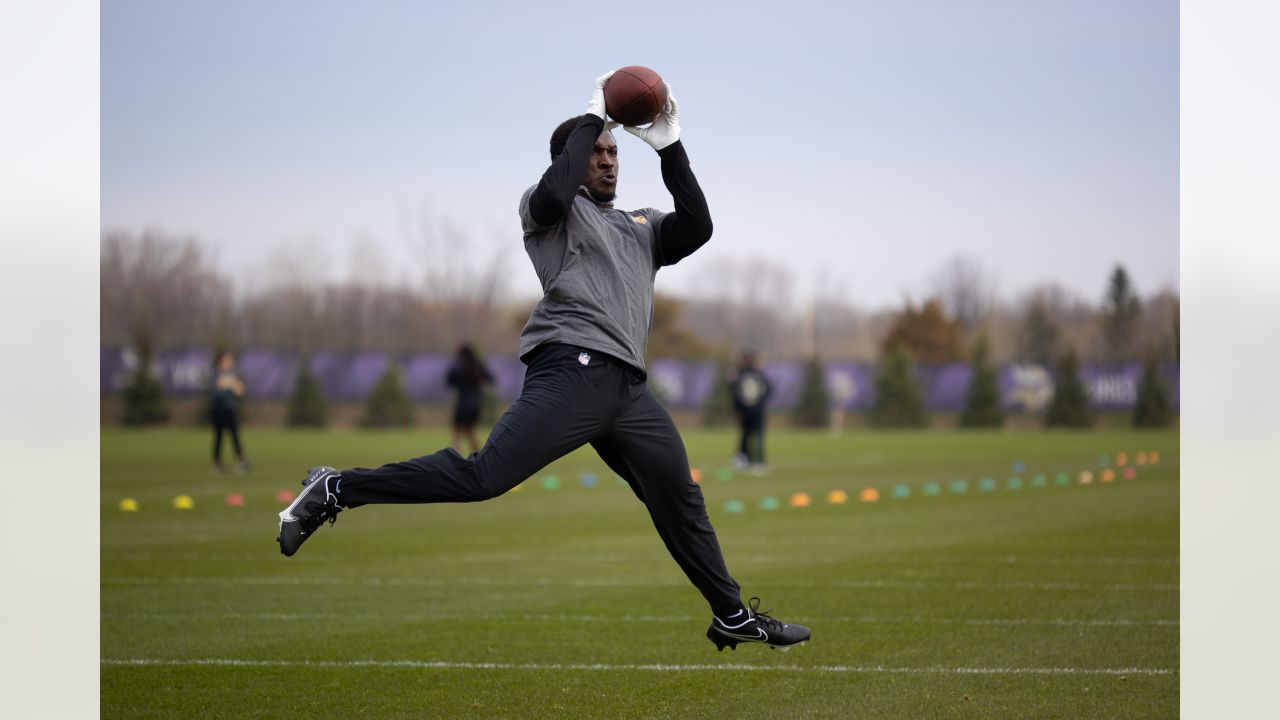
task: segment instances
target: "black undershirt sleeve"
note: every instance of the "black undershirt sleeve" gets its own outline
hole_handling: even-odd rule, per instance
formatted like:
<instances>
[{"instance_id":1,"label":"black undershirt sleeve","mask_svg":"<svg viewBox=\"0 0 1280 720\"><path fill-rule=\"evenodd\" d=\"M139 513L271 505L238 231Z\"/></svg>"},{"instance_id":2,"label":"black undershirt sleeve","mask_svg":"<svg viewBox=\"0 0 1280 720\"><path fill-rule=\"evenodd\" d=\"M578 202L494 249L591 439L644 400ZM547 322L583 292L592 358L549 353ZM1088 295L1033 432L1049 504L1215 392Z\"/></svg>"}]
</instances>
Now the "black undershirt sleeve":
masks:
<instances>
[{"instance_id":1,"label":"black undershirt sleeve","mask_svg":"<svg viewBox=\"0 0 1280 720\"><path fill-rule=\"evenodd\" d=\"M674 201L676 211L663 217L658 228L658 266L673 265L694 252L709 240L714 229L705 197L693 173L682 141L678 141L660 151L662 178Z\"/></svg>"},{"instance_id":2,"label":"black undershirt sleeve","mask_svg":"<svg viewBox=\"0 0 1280 720\"><path fill-rule=\"evenodd\" d=\"M553 225L565 216L582 181L586 175L596 141L605 126L602 118L589 113L582 117L569 135L563 152L554 159L541 178L529 200L529 211L533 220L544 226Z\"/></svg>"}]
</instances>

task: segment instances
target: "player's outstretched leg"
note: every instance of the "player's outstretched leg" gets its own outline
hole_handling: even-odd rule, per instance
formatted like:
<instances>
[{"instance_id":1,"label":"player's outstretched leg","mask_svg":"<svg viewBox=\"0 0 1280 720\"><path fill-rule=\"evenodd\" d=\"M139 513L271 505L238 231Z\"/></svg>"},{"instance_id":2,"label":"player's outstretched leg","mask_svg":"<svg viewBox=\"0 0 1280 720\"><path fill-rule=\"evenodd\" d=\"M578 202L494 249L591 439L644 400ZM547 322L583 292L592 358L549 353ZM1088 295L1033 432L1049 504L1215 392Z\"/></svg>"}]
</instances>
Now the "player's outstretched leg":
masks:
<instances>
[{"instance_id":1,"label":"player's outstretched leg","mask_svg":"<svg viewBox=\"0 0 1280 720\"><path fill-rule=\"evenodd\" d=\"M352 468L339 471L326 466L309 471L302 494L280 516L280 552L292 556L324 520L331 521L340 510L375 504L476 502L498 497L556 459L587 443L612 416L612 396L602 389L617 387L617 379L598 358L582 364L579 349L553 344L531 355L521 396L496 423L482 450L465 458L450 447L423 457L385 464L377 468Z\"/></svg>"},{"instance_id":2,"label":"player's outstretched leg","mask_svg":"<svg viewBox=\"0 0 1280 720\"><path fill-rule=\"evenodd\" d=\"M282 555L293 556L304 542L327 520L330 524L336 521L336 515L342 511L338 501L338 483L340 476L337 470L330 466L310 468L303 482L304 488L290 505L279 513L279 533L277 539Z\"/></svg>"},{"instance_id":3,"label":"player's outstretched leg","mask_svg":"<svg viewBox=\"0 0 1280 720\"><path fill-rule=\"evenodd\" d=\"M657 531L673 557L710 605L714 617L707 636L721 648L747 642L763 643L779 650L809 641L810 631L802 626L784 624L764 613L758 613L759 599L753 597L750 609L742 605L739 586L729 574L714 530L710 523L701 489L691 478L686 450L670 415L647 387L639 385L632 400L618 418L611 432L593 441L593 446L604 461L630 484L638 497L648 509ZM723 628L728 634L716 632L717 627Z\"/></svg>"},{"instance_id":4,"label":"player's outstretched leg","mask_svg":"<svg viewBox=\"0 0 1280 720\"><path fill-rule=\"evenodd\" d=\"M738 615L725 618L714 616L706 636L722 651L726 646L733 650L740 643L763 643L774 649L785 651L794 646L806 643L812 637L809 628L799 625L782 623L764 612L759 611L760 598L752 597L748 608L742 609Z\"/></svg>"}]
</instances>

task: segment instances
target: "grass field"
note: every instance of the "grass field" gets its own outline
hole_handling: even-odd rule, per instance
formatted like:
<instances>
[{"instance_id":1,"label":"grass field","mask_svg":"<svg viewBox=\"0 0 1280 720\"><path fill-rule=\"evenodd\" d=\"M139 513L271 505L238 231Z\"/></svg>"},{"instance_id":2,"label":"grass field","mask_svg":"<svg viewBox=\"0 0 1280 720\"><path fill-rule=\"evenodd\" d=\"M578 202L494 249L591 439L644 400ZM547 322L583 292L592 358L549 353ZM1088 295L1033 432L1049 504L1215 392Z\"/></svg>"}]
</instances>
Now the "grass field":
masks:
<instances>
[{"instance_id":1,"label":"grass field","mask_svg":"<svg viewBox=\"0 0 1280 720\"><path fill-rule=\"evenodd\" d=\"M367 466L427 453L446 442L441 432L313 433L250 429L245 442L256 467L249 476L215 476L208 470L206 433L189 430L102 431L101 704L103 718L849 718L1176 718L1179 680L1179 444L1173 432L771 434L769 475L719 477L734 441L729 431L688 431L686 441L730 567L747 597L759 594L780 619L811 626L814 641L786 654L756 645L718 653L704 635L710 613L664 549L641 505L589 450L570 455L505 497L479 504L368 507L344 513L292 559L280 556L275 541L278 490L295 490L307 465ZM1100 455L1116 468L1117 453L1155 450L1160 464L1136 467L1137 478L1101 482ZM814 500L808 508L788 508L788 497L803 490ZM827 505L827 492L838 487L852 496L846 505ZM192 496L194 510L172 509L177 494ZM1009 489L1016 461L1025 462L1020 488ZM866 486L879 489L879 502L857 501ZM125 496L140 502L138 513L116 509ZM245 495L244 508L223 503L231 491ZM600 476L596 488L581 485L583 472ZM547 473L561 479L556 491L542 487ZM769 495L782 501L778 510L760 509ZM1083 486L1077 476L1087 468L1098 479ZM729 500L741 500L743 513L725 512ZM894 498L896 485L906 485L910 498Z\"/></svg>"}]
</instances>

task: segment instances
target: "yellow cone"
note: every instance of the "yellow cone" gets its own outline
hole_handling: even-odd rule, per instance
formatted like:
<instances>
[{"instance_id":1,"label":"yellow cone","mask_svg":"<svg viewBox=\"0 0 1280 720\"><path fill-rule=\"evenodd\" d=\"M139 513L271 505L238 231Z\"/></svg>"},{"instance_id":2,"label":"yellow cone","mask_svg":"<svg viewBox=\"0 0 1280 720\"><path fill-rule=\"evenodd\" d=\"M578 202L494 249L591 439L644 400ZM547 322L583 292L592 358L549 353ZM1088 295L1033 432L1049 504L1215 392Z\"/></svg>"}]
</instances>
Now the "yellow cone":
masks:
<instances>
[{"instance_id":1,"label":"yellow cone","mask_svg":"<svg viewBox=\"0 0 1280 720\"><path fill-rule=\"evenodd\" d=\"M859 500L863 502L876 502L879 498L878 490L874 488L865 488L860 493Z\"/></svg>"},{"instance_id":2,"label":"yellow cone","mask_svg":"<svg viewBox=\"0 0 1280 720\"><path fill-rule=\"evenodd\" d=\"M845 504L848 500L848 494L844 491L840 489L834 489L827 494L826 501L828 504L837 505Z\"/></svg>"},{"instance_id":3,"label":"yellow cone","mask_svg":"<svg viewBox=\"0 0 1280 720\"><path fill-rule=\"evenodd\" d=\"M135 512L139 511L139 504L134 498L125 498L120 501L118 506L120 511L125 512Z\"/></svg>"},{"instance_id":4,"label":"yellow cone","mask_svg":"<svg viewBox=\"0 0 1280 720\"><path fill-rule=\"evenodd\" d=\"M1104 483L1108 483L1113 482L1115 478L1115 472L1109 468L1102 471L1100 480Z\"/></svg>"},{"instance_id":5,"label":"yellow cone","mask_svg":"<svg viewBox=\"0 0 1280 720\"><path fill-rule=\"evenodd\" d=\"M813 503L809 495L803 492L798 492L790 497L789 505L794 508L801 508L808 507Z\"/></svg>"},{"instance_id":6,"label":"yellow cone","mask_svg":"<svg viewBox=\"0 0 1280 720\"><path fill-rule=\"evenodd\" d=\"M1115 457L1115 464L1120 467L1126 466L1128 460L1127 454L1123 452L1118 452Z\"/></svg>"},{"instance_id":7,"label":"yellow cone","mask_svg":"<svg viewBox=\"0 0 1280 720\"><path fill-rule=\"evenodd\" d=\"M184 495L179 495L173 499L173 507L176 509L182 509L189 510L194 508L194 501L190 496Z\"/></svg>"},{"instance_id":8,"label":"yellow cone","mask_svg":"<svg viewBox=\"0 0 1280 720\"><path fill-rule=\"evenodd\" d=\"M703 472L698 468L694 467L690 469L691 479L696 483L701 483L703 476Z\"/></svg>"}]
</instances>

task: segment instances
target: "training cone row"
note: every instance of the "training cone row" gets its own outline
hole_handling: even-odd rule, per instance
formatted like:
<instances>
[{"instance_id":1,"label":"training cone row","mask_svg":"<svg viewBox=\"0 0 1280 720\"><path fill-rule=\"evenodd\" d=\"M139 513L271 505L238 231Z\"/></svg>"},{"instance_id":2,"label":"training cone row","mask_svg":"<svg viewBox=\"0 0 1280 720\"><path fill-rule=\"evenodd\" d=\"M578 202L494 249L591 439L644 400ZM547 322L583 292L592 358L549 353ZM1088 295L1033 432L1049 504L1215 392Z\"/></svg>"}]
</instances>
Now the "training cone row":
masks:
<instances>
[{"instance_id":1,"label":"training cone row","mask_svg":"<svg viewBox=\"0 0 1280 720\"><path fill-rule=\"evenodd\" d=\"M178 510L195 510L195 500L189 495L182 494L174 497L171 502L171 508ZM141 511L141 505L136 498L122 498L117 505L118 510L122 512L137 512ZM246 507L246 498L242 493L228 493L224 501L227 507ZM286 489L282 489L275 494L275 499L278 503L287 504L297 497L293 491Z\"/></svg>"},{"instance_id":2,"label":"training cone row","mask_svg":"<svg viewBox=\"0 0 1280 720\"><path fill-rule=\"evenodd\" d=\"M1113 483L1120 479L1132 480L1137 478L1136 466L1156 465L1161 461L1157 451L1139 451L1131 456L1122 451L1112 455L1103 454L1098 457L1098 471L1082 470L1075 477L1063 471L1052 477L1037 473L1025 481L1022 476L1027 466L1023 460L1016 460L1010 465L1013 473L1003 484L1005 490L1016 491L1027 487L1038 489L1055 485L1061 487L1073 484L1085 485ZM966 494L970 488L969 481L958 479L946 484L929 482L917 488L904 484L894 485L888 492L893 500L906 500L917 494L927 497L938 497L948 491L952 494ZM798 509L811 507L816 502L807 492L796 492L784 501L775 496L766 496L758 502L759 509L769 511L785 506ZM850 502L852 496L843 489L833 489L825 494L826 505L843 505ZM875 503L881 499L880 489L867 487L857 492L856 500L862 503ZM978 492L993 492L1001 488L1002 484L992 477L983 477L975 484ZM196 504L189 495L179 495L172 499L172 509L193 510ZM723 512L737 514L746 512L747 504L738 499L730 499L723 504ZM142 506L135 498L122 498L117 505L119 512L139 512ZM557 475L542 476L538 484L545 490L557 490L563 486ZM594 473L584 472L578 478L583 488L600 487L600 477ZM245 507L247 502L243 493L230 493L225 498L225 505L234 508ZM276 503L287 504L294 500L296 492L282 488L275 495ZM735 474L732 469L723 467L716 470L715 477L722 482L731 480ZM707 475L697 467L690 467L690 479L701 484ZM511 492L519 492L523 484L512 487ZM627 481L617 476L617 484L625 485Z\"/></svg>"},{"instance_id":3,"label":"training cone row","mask_svg":"<svg viewBox=\"0 0 1280 720\"><path fill-rule=\"evenodd\" d=\"M1138 475L1134 465L1153 465L1159 463L1159 453L1153 451L1137 453L1131 458L1121 451L1114 456L1115 469L1111 467L1113 460L1111 456L1101 455L1098 461L1102 467L1096 474L1091 470L1082 470L1075 477L1063 471L1053 476L1041 473L1025 478L1021 475L1027 468L1025 461L1017 460L1012 463L1014 474L1002 482L991 476L981 478L973 486L979 493L988 493L1000 490L1019 491L1025 488L1042 489L1052 486L1065 487L1075 484L1084 485L1115 483L1118 479L1135 480ZM937 497L948 491L952 494L967 494L972 486L967 480L956 479L945 486L938 482L928 482L919 487L903 484L894 485L886 495L895 500L907 500L914 496ZM815 504L814 498L802 490L784 500L774 496L765 496L758 501L758 509L766 511L778 510L785 506L798 509L809 508ZM850 502L851 495L843 489L833 489L825 494L826 505L843 505ZM875 503L881 501L881 491L874 487L867 487L857 492L856 501L863 503ZM748 505L740 499L728 499L722 506L724 513L740 514L746 511Z\"/></svg>"}]
</instances>

